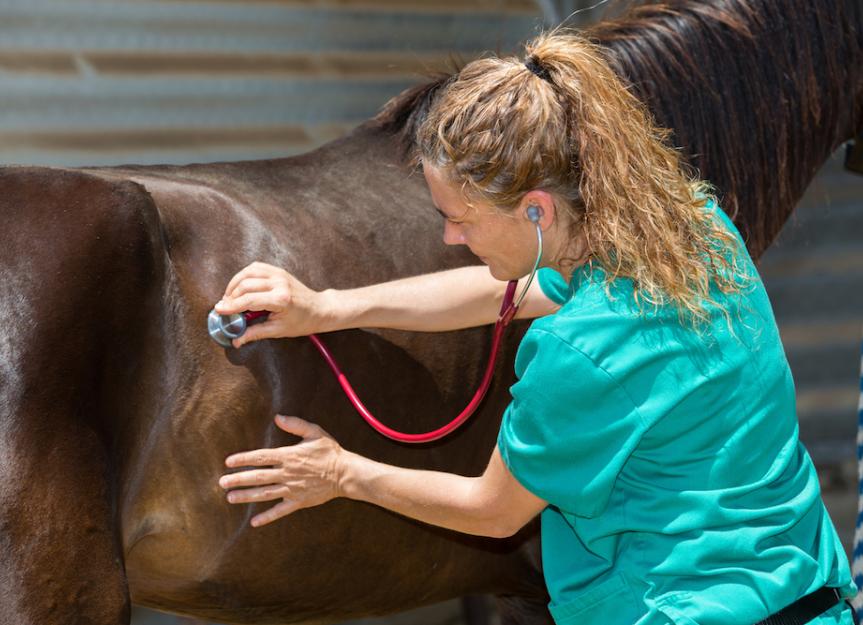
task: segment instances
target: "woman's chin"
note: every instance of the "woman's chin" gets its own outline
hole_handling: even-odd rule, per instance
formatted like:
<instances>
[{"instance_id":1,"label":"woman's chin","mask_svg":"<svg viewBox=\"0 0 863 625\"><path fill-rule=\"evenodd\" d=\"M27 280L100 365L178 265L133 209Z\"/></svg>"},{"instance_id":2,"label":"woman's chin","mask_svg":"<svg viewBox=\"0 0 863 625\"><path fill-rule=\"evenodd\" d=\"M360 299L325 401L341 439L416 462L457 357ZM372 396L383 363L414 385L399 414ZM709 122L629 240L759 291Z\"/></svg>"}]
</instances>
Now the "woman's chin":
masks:
<instances>
[{"instance_id":1,"label":"woman's chin","mask_svg":"<svg viewBox=\"0 0 863 625\"><path fill-rule=\"evenodd\" d=\"M492 265L487 264L488 269L490 274L496 279L500 281L509 281L514 279L518 279L518 276L513 276L511 273L501 269Z\"/></svg>"}]
</instances>

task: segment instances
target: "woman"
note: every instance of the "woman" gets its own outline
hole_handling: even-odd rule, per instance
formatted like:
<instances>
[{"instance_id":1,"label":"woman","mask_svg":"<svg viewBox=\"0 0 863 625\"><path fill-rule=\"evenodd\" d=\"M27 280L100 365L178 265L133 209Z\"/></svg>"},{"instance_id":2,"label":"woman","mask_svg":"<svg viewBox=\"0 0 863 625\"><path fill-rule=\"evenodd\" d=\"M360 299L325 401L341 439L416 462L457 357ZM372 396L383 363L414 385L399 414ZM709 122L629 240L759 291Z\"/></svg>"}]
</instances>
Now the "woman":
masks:
<instances>
[{"instance_id":1,"label":"woman","mask_svg":"<svg viewBox=\"0 0 863 625\"><path fill-rule=\"evenodd\" d=\"M435 205L445 219L444 243L468 246L489 268L470 267L337 293L311 291L284 270L255 262L232 278L216 311L270 310L271 316L235 343L362 326L431 331L454 329L493 322L505 281L529 274L536 256L535 221L544 232L542 267L519 315L535 319L519 348L515 364L517 378L486 473L476 478L386 466L345 451L322 428L295 417L277 416L279 427L304 439L296 446L236 454L225 461L228 467L260 466L220 478L231 503L282 501L253 519L254 526L269 523L296 510L342 496L367 501L430 524L485 536L509 536L541 512L544 570L551 599L550 609L557 624L852 623L850 609L840 599L854 594L847 561L822 501L813 464L798 440L793 383L767 296L737 231L709 194L709 186L691 178L645 109L610 70L597 48L575 35L559 32L542 35L527 46L527 60L486 58L472 62L440 89L416 133L417 155Z\"/></svg>"}]
</instances>

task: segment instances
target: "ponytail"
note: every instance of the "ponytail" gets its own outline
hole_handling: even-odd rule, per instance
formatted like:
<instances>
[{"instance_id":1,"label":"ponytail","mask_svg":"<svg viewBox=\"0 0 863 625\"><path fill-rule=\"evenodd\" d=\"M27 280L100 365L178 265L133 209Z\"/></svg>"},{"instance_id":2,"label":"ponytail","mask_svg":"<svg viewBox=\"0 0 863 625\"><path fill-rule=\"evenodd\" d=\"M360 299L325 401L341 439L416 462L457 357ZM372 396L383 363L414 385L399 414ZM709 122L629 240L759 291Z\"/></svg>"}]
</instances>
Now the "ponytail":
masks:
<instances>
[{"instance_id":1,"label":"ponytail","mask_svg":"<svg viewBox=\"0 0 863 625\"><path fill-rule=\"evenodd\" d=\"M559 201L558 211L565 213L573 239L583 232L593 262L604 269L609 282L619 277L632 278L635 300L657 306L674 304L682 316L697 322L708 318L704 303L709 302L711 281L725 292L739 290L746 278L738 261L738 241L705 206L712 197L710 185L697 179L668 142L671 132L657 126L646 108L611 69L600 48L576 33L559 30L541 35L526 45L526 59L485 57L469 63L435 100L417 134L418 158L446 171L468 194L505 210L513 210L525 193L533 189L545 189Z\"/></svg>"}]
</instances>

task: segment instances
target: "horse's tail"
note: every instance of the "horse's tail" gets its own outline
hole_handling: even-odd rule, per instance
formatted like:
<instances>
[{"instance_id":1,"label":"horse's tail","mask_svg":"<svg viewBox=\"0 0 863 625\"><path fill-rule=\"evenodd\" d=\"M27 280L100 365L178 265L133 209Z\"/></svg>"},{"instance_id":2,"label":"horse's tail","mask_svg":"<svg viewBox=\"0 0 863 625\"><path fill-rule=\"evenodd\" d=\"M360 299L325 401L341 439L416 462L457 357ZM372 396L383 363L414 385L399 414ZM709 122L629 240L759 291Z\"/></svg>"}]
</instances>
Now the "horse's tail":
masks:
<instances>
[{"instance_id":1,"label":"horse's tail","mask_svg":"<svg viewBox=\"0 0 863 625\"><path fill-rule=\"evenodd\" d=\"M0 623L54 625L73 613L86 622L128 622L130 608L114 503L115 475L121 463L115 443L123 434L110 425L110 416L121 410L125 392L135 384L136 356L142 346L147 311L158 305L158 283L164 268L158 216L148 194L135 183L106 181L84 172L25 167L0 168L0 213L4 235L0 251L0 371L0 563Z\"/></svg>"}]
</instances>

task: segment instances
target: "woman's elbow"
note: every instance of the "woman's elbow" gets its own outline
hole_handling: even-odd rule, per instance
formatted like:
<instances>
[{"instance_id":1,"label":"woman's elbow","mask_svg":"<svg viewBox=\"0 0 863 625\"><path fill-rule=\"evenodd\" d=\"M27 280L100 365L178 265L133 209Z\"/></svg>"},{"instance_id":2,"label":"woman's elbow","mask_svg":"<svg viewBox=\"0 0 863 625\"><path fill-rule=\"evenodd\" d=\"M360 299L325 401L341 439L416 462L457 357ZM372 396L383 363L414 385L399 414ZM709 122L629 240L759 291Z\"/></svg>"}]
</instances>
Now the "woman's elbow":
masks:
<instances>
[{"instance_id":1,"label":"woman's elbow","mask_svg":"<svg viewBox=\"0 0 863 625\"><path fill-rule=\"evenodd\" d=\"M531 519L516 518L503 516L499 516L487 522L483 532L486 536L499 539L509 538L516 534L529 523Z\"/></svg>"}]
</instances>

